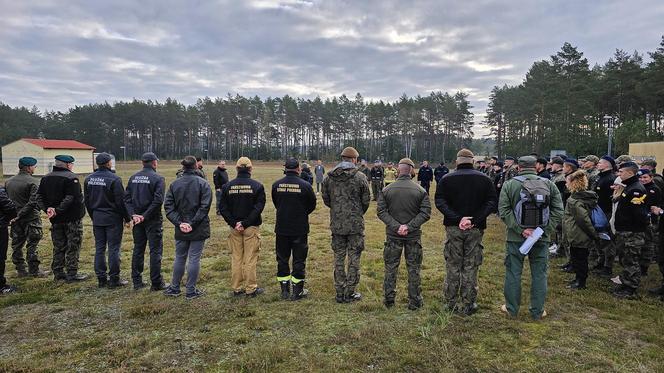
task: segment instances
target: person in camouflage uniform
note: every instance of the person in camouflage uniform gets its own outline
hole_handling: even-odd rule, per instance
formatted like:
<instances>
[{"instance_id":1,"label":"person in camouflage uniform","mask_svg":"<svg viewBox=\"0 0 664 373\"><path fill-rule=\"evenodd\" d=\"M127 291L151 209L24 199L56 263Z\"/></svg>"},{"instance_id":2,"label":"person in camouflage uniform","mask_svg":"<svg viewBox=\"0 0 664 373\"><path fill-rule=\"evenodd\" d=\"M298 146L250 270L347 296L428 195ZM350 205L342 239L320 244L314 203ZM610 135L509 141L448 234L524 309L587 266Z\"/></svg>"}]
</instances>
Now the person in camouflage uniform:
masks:
<instances>
[{"instance_id":1,"label":"person in camouflage uniform","mask_svg":"<svg viewBox=\"0 0 664 373\"><path fill-rule=\"evenodd\" d=\"M337 303L345 303L360 300L362 295L355 291L360 278L360 259L364 246L364 220L363 216L370 204L370 191L367 177L356 166L359 154L353 147L346 147L341 154L342 160L324 179L322 187L322 197L324 204L330 208L330 227L332 235L332 245L335 261L334 278ZM348 269L344 264L348 257Z\"/></svg>"},{"instance_id":2,"label":"person in camouflage uniform","mask_svg":"<svg viewBox=\"0 0 664 373\"><path fill-rule=\"evenodd\" d=\"M204 179L206 179L206 175L204 171L204 169L203 162L201 157L197 156L196 159L196 167L194 171L194 174ZM176 178L179 178L183 176L185 171L185 168L183 167L176 172Z\"/></svg>"},{"instance_id":3,"label":"person in camouflage uniform","mask_svg":"<svg viewBox=\"0 0 664 373\"><path fill-rule=\"evenodd\" d=\"M518 169L515 163L515 158L510 156L505 158L504 165L504 171L501 179L496 188L501 188L506 182L514 177L518 175Z\"/></svg>"},{"instance_id":4,"label":"person in camouflage uniform","mask_svg":"<svg viewBox=\"0 0 664 373\"><path fill-rule=\"evenodd\" d=\"M615 212L614 226L616 233L616 251L622 254L621 263L624 271L617 277L611 280L618 285L613 291L613 295L619 298L631 298L635 296L641 280L641 270L640 263L645 244L645 232L649 224L648 213L646 206L647 192L645 188L640 182L637 174L638 166L633 162L623 162L619 169L618 175L625 187L619 198Z\"/></svg>"},{"instance_id":5,"label":"person in camouflage uniform","mask_svg":"<svg viewBox=\"0 0 664 373\"><path fill-rule=\"evenodd\" d=\"M599 161L599 156L591 155L586 156L583 165L582 163L582 168L586 171L588 179L588 190L594 190L599 180L599 175L600 171L596 168Z\"/></svg>"},{"instance_id":6,"label":"person in camouflage uniform","mask_svg":"<svg viewBox=\"0 0 664 373\"><path fill-rule=\"evenodd\" d=\"M81 188L77 175L72 172L74 157L67 155L56 155L53 171L42 178L38 190L38 203L41 210L46 212L52 225L51 234L53 245L53 252L52 269L55 280L64 280L68 282L73 282L86 280L88 276L78 272L80 251L83 232L82 218L86 215Z\"/></svg>"},{"instance_id":7,"label":"person in camouflage uniform","mask_svg":"<svg viewBox=\"0 0 664 373\"><path fill-rule=\"evenodd\" d=\"M367 165L367 161L363 159L362 159L359 166L357 167L359 172L360 172L366 176L367 180L370 180L370 170Z\"/></svg>"},{"instance_id":8,"label":"person in camouflage uniform","mask_svg":"<svg viewBox=\"0 0 664 373\"><path fill-rule=\"evenodd\" d=\"M399 175L397 180L384 188L378 199L377 215L386 226L386 240L383 253L385 265L384 290L384 305L389 308L393 306L396 293L396 279L403 250L408 273L408 308L413 311L423 306L420 284L420 269L422 261L421 226L430 219L431 205L428 195L424 189L412 181L411 173L415 165L408 157L399 161Z\"/></svg>"},{"instance_id":9,"label":"person in camouflage uniform","mask_svg":"<svg viewBox=\"0 0 664 373\"><path fill-rule=\"evenodd\" d=\"M479 307L476 303L478 286L478 271L483 259L483 250L482 241L487 218L496 208L498 202L496 192L492 181L482 173L473 169L473 161L474 155L470 150L462 149L457 153L456 171L445 176L437 186L435 197L436 208L443 214L446 237L444 248L444 255L446 263L446 275L444 285L444 298L448 310L465 315L470 315L476 312Z\"/></svg>"},{"instance_id":10,"label":"person in camouflage uniform","mask_svg":"<svg viewBox=\"0 0 664 373\"><path fill-rule=\"evenodd\" d=\"M646 242L642 252L640 263L641 271L643 277L647 276L648 270L652 260L655 256L658 240L659 219L657 215L650 213L650 223L645 232L645 236ZM640 169L638 173L640 183L645 187L647 194L645 202L648 213L651 212L653 206L661 206L662 202L662 190L654 183L653 176L649 169Z\"/></svg>"},{"instance_id":11,"label":"person in camouflage uniform","mask_svg":"<svg viewBox=\"0 0 664 373\"><path fill-rule=\"evenodd\" d=\"M12 250L13 248L12 260L20 277L30 276L37 277L46 277L49 272L44 272L39 269L40 262L37 251L38 245L43 236L43 232L38 204L38 180L32 176L36 168L37 160L32 157L21 157L18 164L19 173L7 180L5 187L10 198L16 206L18 213L11 226ZM23 250L25 245L27 253L27 271Z\"/></svg>"}]
</instances>

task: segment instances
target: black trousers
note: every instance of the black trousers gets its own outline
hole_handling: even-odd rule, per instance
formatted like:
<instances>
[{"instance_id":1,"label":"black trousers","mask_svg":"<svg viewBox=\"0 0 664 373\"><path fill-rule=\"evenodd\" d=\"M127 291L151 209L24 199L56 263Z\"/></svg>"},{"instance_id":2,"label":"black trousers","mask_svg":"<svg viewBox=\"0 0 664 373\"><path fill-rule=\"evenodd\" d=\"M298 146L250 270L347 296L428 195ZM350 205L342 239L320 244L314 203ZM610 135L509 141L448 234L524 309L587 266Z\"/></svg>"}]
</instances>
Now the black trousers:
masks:
<instances>
[{"instance_id":1,"label":"black trousers","mask_svg":"<svg viewBox=\"0 0 664 373\"><path fill-rule=\"evenodd\" d=\"M295 283L305 279L305 269L308 252L308 235L296 236L292 236L276 235L276 242L277 277L280 282L291 277ZM292 263L292 271L290 270L289 263L291 254L293 258Z\"/></svg>"},{"instance_id":2,"label":"black trousers","mask_svg":"<svg viewBox=\"0 0 664 373\"><path fill-rule=\"evenodd\" d=\"M576 275L576 279L585 283L588 276L588 266L589 248L583 248L571 247L570 250L570 262L573 268Z\"/></svg>"},{"instance_id":3,"label":"black trousers","mask_svg":"<svg viewBox=\"0 0 664 373\"><path fill-rule=\"evenodd\" d=\"M5 270L5 264L7 256L9 237L8 227L0 227L0 288L2 288L6 285Z\"/></svg>"},{"instance_id":4,"label":"black trousers","mask_svg":"<svg viewBox=\"0 0 664 373\"><path fill-rule=\"evenodd\" d=\"M428 194L429 194L430 186L431 182L429 181L421 181L420 184L425 190L427 193Z\"/></svg>"},{"instance_id":5,"label":"black trousers","mask_svg":"<svg viewBox=\"0 0 664 373\"><path fill-rule=\"evenodd\" d=\"M139 224L134 226L132 232L134 243L132 255L132 281L135 285L142 283L142 274L144 267L145 246L149 244L150 281L153 286L159 286L163 281L161 270L161 266L163 251L163 220L160 218L152 220L146 220Z\"/></svg>"},{"instance_id":6,"label":"black trousers","mask_svg":"<svg viewBox=\"0 0 664 373\"><path fill-rule=\"evenodd\" d=\"M221 214L220 205L221 207L221 201L222 193L219 189L219 191L215 191L216 201L216 214L219 215Z\"/></svg>"}]
</instances>

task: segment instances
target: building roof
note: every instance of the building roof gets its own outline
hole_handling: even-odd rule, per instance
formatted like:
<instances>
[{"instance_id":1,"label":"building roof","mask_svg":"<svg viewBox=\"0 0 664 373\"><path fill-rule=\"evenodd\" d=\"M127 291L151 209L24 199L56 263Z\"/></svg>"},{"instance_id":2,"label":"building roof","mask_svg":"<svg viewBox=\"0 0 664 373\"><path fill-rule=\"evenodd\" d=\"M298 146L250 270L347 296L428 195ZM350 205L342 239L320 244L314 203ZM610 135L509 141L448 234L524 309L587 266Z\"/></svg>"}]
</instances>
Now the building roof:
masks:
<instances>
[{"instance_id":1,"label":"building roof","mask_svg":"<svg viewBox=\"0 0 664 373\"><path fill-rule=\"evenodd\" d=\"M66 140L44 139L38 139L24 138L20 141L25 141L32 144L40 147L44 149L73 149L94 150L95 148L89 145L73 140Z\"/></svg>"}]
</instances>

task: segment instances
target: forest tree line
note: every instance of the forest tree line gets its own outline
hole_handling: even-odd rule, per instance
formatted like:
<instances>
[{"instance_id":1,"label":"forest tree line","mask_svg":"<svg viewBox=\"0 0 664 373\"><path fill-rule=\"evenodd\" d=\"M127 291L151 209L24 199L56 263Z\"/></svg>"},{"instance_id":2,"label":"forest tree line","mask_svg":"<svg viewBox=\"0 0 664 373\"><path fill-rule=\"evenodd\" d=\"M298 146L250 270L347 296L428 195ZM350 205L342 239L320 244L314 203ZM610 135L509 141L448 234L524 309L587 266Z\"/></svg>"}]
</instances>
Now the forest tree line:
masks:
<instances>
[{"instance_id":1,"label":"forest tree line","mask_svg":"<svg viewBox=\"0 0 664 373\"><path fill-rule=\"evenodd\" d=\"M496 151L500 156L521 154L531 152L545 154L554 149L562 149L573 155L607 154L608 121L605 117L612 117L615 126L613 154L627 154L630 142L660 141L664 136L664 36L659 46L654 52L648 52L649 60L646 64L643 57L639 52L628 53L620 49L603 65L596 64L591 68L583 53L569 43L565 43L559 51L549 59L535 62L527 73L522 84L515 86L494 87L491 93L486 122L491 129L491 136L496 140Z\"/></svg>"},{"instance_id":2,"label":"forest tree line","mask_svg":"<svg viewBox=\"0 0 664 373\"><path fill-rule=\"evenodd\" d=\"M23 137L39 137L57 139L74 139L93 146L99 151L109 151L122 160L124 150L128 159L138 159L143 152L152 151L164 159L175 159L191 154L210 159L235 159L243 155L256 159L271 160L294 156L304 159L337 159L342 147L355 146L363 158L372 161L376 159L397 160L406 155L419 160L452 160L459 147L470 145L472 141L473 114L466 94L461 92L453 94L433 92L427 96L408 97L404 94L395 102L368 102L358 93L353 99L343 95L339 97L307 99L286 96L279 98L244 97L240 95L200 99L193 105L185 105L170 98L163 102L134 100L130 102L96 103L71 108L65 112L47 111L42 113L36 108L13 108L0 103L0 143L5 144Z\"/></svg>"}]
</instances>

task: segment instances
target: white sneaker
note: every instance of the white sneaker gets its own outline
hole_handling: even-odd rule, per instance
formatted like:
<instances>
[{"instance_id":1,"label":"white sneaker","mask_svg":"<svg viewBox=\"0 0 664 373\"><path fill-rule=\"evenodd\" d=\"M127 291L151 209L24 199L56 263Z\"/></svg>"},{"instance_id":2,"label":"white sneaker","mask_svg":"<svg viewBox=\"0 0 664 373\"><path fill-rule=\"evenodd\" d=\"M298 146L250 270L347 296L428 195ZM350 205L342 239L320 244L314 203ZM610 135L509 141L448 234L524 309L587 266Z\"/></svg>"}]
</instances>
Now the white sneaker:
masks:
<instances>
[{"instance_id":1,"label":"white sneaker","mask_svg":"<svg viewBox=\"0 0 664 373\"><path fill-rule=\"evenodd\" d=\"M611 278L611 281L616 284L618 285L622 285L622 282L619 275L613 278Z\"/></svg>"},{"instance_id":2,"label":"white sneaker","mask_svg":"<svg viewBox=\"0 0 664 373\"><path fill-rule=\"evenodd\" d=\"M557 244L553 244L548 248L550 249L548 249L550 253L556 253L558 249L558 245Z\"/></svg>"}]
</instances>

